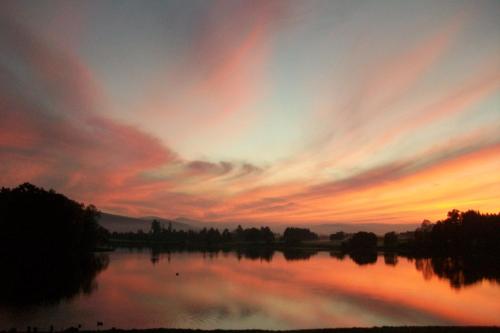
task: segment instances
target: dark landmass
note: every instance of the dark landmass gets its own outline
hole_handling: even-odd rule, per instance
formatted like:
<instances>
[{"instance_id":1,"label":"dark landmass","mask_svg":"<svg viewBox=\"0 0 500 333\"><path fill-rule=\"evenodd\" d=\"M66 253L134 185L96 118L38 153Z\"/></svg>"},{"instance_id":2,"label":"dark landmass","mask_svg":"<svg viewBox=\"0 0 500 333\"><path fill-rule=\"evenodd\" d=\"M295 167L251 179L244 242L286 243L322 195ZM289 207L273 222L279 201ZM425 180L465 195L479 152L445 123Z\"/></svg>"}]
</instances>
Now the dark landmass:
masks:
<instances>
[{"instance_id":1,"label":"dark landmass","mask_svg":"<svg viewBox=\"0 0 500 333\"><path fill-rule=\"evenodd\" d=\"M97 220L99 213L93 205L86 206L52 190L48 191L27 183L13 189L5 188L0 189L0 262L2 266L0 277L0 304L15 306L27 306L41 304L56 304L62 300L72 298L79 294L90 294L96 287L95 279L98 273L107 267L109 260L105 253L96 254L93 250L107 244L107 231L98 224Z\"/></svg>"},{"instance_id":2,"label":"dark landmass","mask_svg":"<svg viewBox=\"0 0 500 333\"><path fill-rule=\"evenodd\" d=\"M99 220L99 224L103 227L112 232L136 232L141 229L145 231L150 229L150 225L152 220L157 220L165 224L172 223L173 228L177 230L197 230L197 228L185 223L172 220L164 219L156 217L147 217L137 218L101 212Z\"/></svg>"}]
</instances>

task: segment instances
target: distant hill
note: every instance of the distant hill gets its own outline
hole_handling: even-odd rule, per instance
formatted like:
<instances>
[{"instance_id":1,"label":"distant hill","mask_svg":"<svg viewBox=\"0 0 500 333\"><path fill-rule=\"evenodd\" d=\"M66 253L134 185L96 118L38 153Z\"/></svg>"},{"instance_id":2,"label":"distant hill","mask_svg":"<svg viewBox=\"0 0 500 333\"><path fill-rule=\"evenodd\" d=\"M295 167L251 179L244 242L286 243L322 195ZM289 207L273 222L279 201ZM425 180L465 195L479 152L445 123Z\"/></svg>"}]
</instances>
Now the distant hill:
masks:
<instances>
[{"instance_id":1,"label":"distant hill","mask_svg":"<svg viewBox=\"0 0 500 333\"><path fill-rule=\"evenodd\" d=\"M196 229L187 224L180 222L165 219L156 217L145 217L139 218L124 216L101 212L101 217L99 221L100 225L112 232L135 232L140 229L141 229L145 232L149 231L152 219L157 219L167 227L169 222L172 222L172 227L176 230L185 230Z\"/></svg>"},{"instance_id":2,"label":"distant hill","mask_svg":"<svg viewBox=\"0 0 500 333\"><path fill-rule=\"evenodd\" d=\"M237 223L200 221L182 217L171 220L154 216L139 217L139 218L124 216L107 213L102 213L100 224L110 231L125 232L131 231L136 232L139 228L146 232L150 229L151 220L155 219L163 223L166 228L169 222L172 223L172 228L176 230L198 230L204 228L213 228L234 230L240 224L244 227L254 227L269 226L274 232L281 233L290 225L273 222L267 223ZM360 231L374 232L379 235L392 231L398 232L413 231L421 224L395 224L373 223L354 224L344 223L325 223L323 224L307 224L293 225L297 227L308 228L321 235L328 235L340 231L348 233L354 233Z\"/></svg>"},{"instance_id":3,"label":"distant hill","mask_svg":"<svg viewBox=\"0 0 500 333\"><path fill-rule=\"evenodd\" d=\"M179 223L188 225L195 229L201 229L205 227L209 228L212 227L220 228L219 224L218 224L214 222L205 222L188 218L184 217L178 217L173 220ZM233 226L235 224L233 223L229 225ZM234 228L238 227L237 226L236 224Z\"/></svg>"}]
</instances>

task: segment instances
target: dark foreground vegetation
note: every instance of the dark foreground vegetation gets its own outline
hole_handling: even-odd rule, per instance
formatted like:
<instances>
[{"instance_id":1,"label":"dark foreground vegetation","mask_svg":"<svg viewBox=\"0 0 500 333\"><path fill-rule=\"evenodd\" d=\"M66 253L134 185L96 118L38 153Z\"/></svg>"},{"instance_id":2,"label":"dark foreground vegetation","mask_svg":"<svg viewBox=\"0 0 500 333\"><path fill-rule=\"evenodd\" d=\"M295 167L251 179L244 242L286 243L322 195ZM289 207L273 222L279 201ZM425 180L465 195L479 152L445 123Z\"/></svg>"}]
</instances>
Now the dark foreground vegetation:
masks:
<instances>
[{"instance_id":1,"label":"dark foreground vegetation","mask_svg":"<svg viewBox=\"0 0 500 333\"><path fill-rule=\"evenodd\" d=\"M106 236L107 232L97 224L98 212L94 206L85 206L51 190L47 191L30 184L23 184L14 189L4 188L0 189L0 261L2 265L2 274L0 274L0 304L20 305L55 303L75 296L81 293L90 293L95 287L94 279L99 272L107 267L109 258L104 254L96 254L92 252L107 241Z\"/></svg>"},{"instance_id":2,"label":"dark foreground vegetation","mask_svg":"<svg viewBox=\"0 0 500 333\"><path fill-rule=\"evenodd\" d=\"M107 231L98 225L99 213L94 205L86 206L70 199L52 190L48 191L28 183L25 183L13 189L5 188L0 189L0 227L2 231L0 235L0 253L23 254L24 250L36 249L38 254L44 254L64 251L71 255L91 251L97 246L106 242Z\"/></svg>"}]
</instances>

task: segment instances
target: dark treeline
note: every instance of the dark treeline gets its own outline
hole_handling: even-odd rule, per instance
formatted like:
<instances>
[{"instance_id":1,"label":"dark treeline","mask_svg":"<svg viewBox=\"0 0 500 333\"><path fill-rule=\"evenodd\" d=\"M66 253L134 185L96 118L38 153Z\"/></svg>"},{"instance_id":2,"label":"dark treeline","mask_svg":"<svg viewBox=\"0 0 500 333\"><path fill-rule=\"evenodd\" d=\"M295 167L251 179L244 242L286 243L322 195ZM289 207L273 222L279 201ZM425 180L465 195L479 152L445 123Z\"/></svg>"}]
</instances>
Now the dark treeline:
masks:
<instances>
[{"instance_id":1,"label":"dark treeline","mask_svg":"<svg viewBox=\"0 0 500 333\"><path fill-rule=\"evenodd\" d=\"M122 233L114 232L111 235L111 239L117 243L126 242L141 244L141 243L160 244L167 246L206 246L233 245L272 245L278 242L287 245L297 245L304 241L316 240L320 237L308 229L287 227L282 236L275 235L269 227L257 227L244 228L239 225L236 229L232 230L226 229L220 230L216 228L204 228L200 230L190 230L186 231L173 229L171 223L165 225L156 220L152 220L150 231L146 232L139 230L136 232L126 232Z\"/></svg>"},{"instance_id":2,"label":"dark treeline","mask_svg":"<svg viewBox=\"0 0 500 333\"><path fill-rule=\"evenodd\" d=\"M425 219L421 226L414 231L405 232L398 234L394 232L388 232L380 238L375 234L370 232L358 232L351 235L341 232L330 235L330 241L339 243L342 249L348 252L367 252L380 250L391 251L416 255L452 255L465 254L470 255L474 254L487 255L498 253L500 249L500 214L485 214L472 210L461 212L457 210L452 210L448 214L446 219L432 223Z\"/></svg>"},{"instance_id":3,"label":"dark treeline","mask_svg":"<svg viewBox=\"0 0 500 333\"><path fill-rule=\"evenodd\" d=\"M342 247L345 251L352 252L377 252L377 238L376 234L369 232L358 232L351 237L346 241L342 243Z\"/></svg>"},{"instance_id":4,"label":"dark treeline","mask_svg":"<svg viewBox=\"0 0 500 333\"><path fill-rule=\"evenodd\" d=\"M254 228L244 228L240 226L231 231L225 229L221 231L215 228L204 228L198 231L192 230L185 231L173 229L170 222L166 226L158 221L152 220L150 231L146 232L139 230L136 232L128 232L122 233L114 232L110 235L113 240L124 241L130 241L140 243L152 243L170 245L191 245L216 246L216 245L233 243L272 244L275 240L275 236L269 227Z\"/></svg>"},{"instance_id":5,"label":"dark treeline","mask_svg":"<svg viewBox=\"0 0 500 333\"><path fill-rule=\"evenodd\" d=\"M72 254L91 251L97 246L106 242L107 231L98 225L99 211L92 205L86 206L70 199L52 190L48 190L26 183L14 188L1 188L0 193L0 253L11 252L19 253L25 250L37 249L35 253L61 251L62 248L68 253Z\"/></svg>"},{"instance_id":6,"label":"dark treeline","mask_svg":"<svg viewBox=\"0 0 500 333\"><path fill-rule=\"evenodd\" d=\"M318 235L308 229L304 228L296 228L288 227L290 228L286 228L283 234L283 239L285 243L292 244L297 244L304 241L315 240L319 239Z\"/></svg>"},{"instance_id":7,"label":"dark treeline","mask_svg":"<svg viewBox=\"0 0 500 333\"><path fill-rule=\"evenodd\" d=\"M335 248L347 253L352 253L359 258L380 250L417 255L429 254L440 255L454 255L464 253L470 254L475 253L481 254L496 253L500 250L500 214L484 214L474 211L461 212L454 210L448 213L447 219L433 223L426 221L415 231L402 233L388 232L382 238L371 232L359 232L352 234L338 232L329 236L330 242L317 242L320 237L309 229L289 227L280 235L273 233L269 227L252 228L243 228L239 226L233 230L225 229L221 231L214 228L206 228L196 231L173 230L170 224L166 226L157 221L152 222L150 230L146 232L142 231L123 233L112 233L111 238L116 242L162 244L170 246L182 245L186 246L211 247L235 245L255 245L302 247L315 247L329 249Z\"/></svg>"},{"instance_id":8,"label":"dark treeline","mask_svg":"<svg viewBox=\"0 0 500 333\"><path fill-rule=\"evenodd\" d=\"M99 213L93 205L86 206L74 201L52 190L48 190L26 183L14 188L1 188L0 193L0 261L2 265L2 274L0 274L0 303L23 306L44 303L56 303L63 299L67 299L82 293L89 293L96 287L95 278L98 273L107 267L109 259L106 254L94 254L93 251L107 242L108 232L97 224Z\"/></svg>"},{"instance_id":9,"label":"dark treeline","mask_svg":"<svg viewBox=\"0 0 500 333\"><path fill-rule=\"evenodd\" d=\"M424 220L421 227L416 230L414 234L414 241L409 243L415 251L425 251L435 253L459 253L463 254L482 253L498 254L500 249L500 214L485 214L472 210L461 212L457 210L453 210L448 213L447 218L434 224Z\"/></svg>"},{"instance_id":10,"label":"dark treeline","mask_svg":"<svg viewBox=\"0 0 500 333\"><path fill-rule=\"evenodd\" d=\"M500 214L485 214L472 210L461 212L457 210L452 210L447 214L447 218L433 223L427 220L413 232L400 234L391 233L384 236L384 247L386 253L394 252L408 257L415 261L416 268L427 278L434 276L448 280L451 287L458 289L485 280L496 283L500 283L500 262L498 255L500 248Z\"/></svg>"},{"instance_id":11,"label":"dark treeline","mask_svg":"<svg viewBox=\"0 0 500 333\"><path fill-rule=\"evenodd\" d=\"M204 228L200 230L174 230L170 223L165 225L156 220L152 221L150 230L124 233L110 233L98 224L99 211L92 205L86 206L52 190L48 191L30 184L26 183L12 189L2 187L0 194L0 253L6 253L14 249L17 254L24 249L37 249L37 253L63 250L68 253L87 252L107 244L108 240L163 244L196 244L204 246L223 244L257 244L266 245L277 244L297 246L306 243L331 248L336 247L348 252L371 252L381 248L388 250L425 253L425 252L445 254L462 253L497 253L500 248L500 214L484 214L471 210L464 212L453 210L449 212L446 219L433 223L425 220L416 231L397 234L393 232L387 233L381 238L371 232L359 232L352 234L340 232L330 235L330 243L318 242L319 236L307 228L287 227L282 235L275 234L268 226L244 228L239 226L233 230L210 228Z\"/></svg>"}]
</instances>

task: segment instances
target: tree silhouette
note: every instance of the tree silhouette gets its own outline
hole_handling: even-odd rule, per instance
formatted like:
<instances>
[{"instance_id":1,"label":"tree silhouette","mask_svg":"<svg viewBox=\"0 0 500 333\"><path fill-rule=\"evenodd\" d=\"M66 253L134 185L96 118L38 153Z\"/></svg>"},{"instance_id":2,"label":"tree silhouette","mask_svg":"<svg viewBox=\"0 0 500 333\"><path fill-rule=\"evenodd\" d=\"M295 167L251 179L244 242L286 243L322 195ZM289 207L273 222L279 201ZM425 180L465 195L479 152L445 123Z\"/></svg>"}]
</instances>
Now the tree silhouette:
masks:
<instances>
[{"instance_id":1,"label":"tree silhouette","mask_svg":"<svg viewBox=\"0 0 500 333\"><path fill-rule=\"evenodd\" d=\"M330 235L329 238L332 241L337 240L341 240L345 239L346 235L344 232L340 231Z\"/></svg>"},{"instance_id":2,"label":"tree silhouette","mask_svg":"<svg viewBox=\"0 0 500 333\"><path fill-rule=\"evenodd\" d=\"M424 221L421 227L415 231L414 249L431 253L466 254L477 253L483 255L498 253L500 246L500 214L483 214L473 210L469 210L463 213L455 209L449 212L446 219L432 224L428 221Z\"/></svg>"},{"instance_id":3,"label":"tree silhouette","mask_svg":"<svg viewBox=\"0 0 500 333\"><path fill-rule=\"evenodd\" d=\"M398 242L398 237L396 233L394 232L389 232L384 235L384 247L389 248L393 248L397 246Z\"/></svg>"},{"instance_id":4,"label":"tree silhouette","mask_svg":"<svg viewBox=\"0 0 500 333\"><path fill-rule=\"evenodd\" d=\"M158 220L154 219L151 224L151 230L150 228L151 233L155 236L159 236L161 233L163 228Z\"/></svg>"},{"instance_id":5,"label":"tree silhouette","mask_svg":"<svg viewBox=\"0 0 500 333\"><path fill-rule=\"evenodd\" d=\"M319 239L318 235L308 229L304 228L299 228L289 227L285 229L283 236L283 240L288 244L297 244L303 241L314 240Z\"/></svg>"},{"instance_id":6,"label":"tree silhouette","mask_svg":"<svg viewBox=\"0 0 500 333\"><path fill-rule=\"evenodd\" d=\"M106 268L108 261L106 254L96 255L91 252L107 241L108 232L97 224L99 212L93 205L86 206L52 190L48 190L26 183L14 188L1 188L0 193L0 258L3 270L0 276L0 303L20 305L46 303L56 303L65 298L70 298L80 293L91 293L96 287L94 280L98 272Z\"/></svg>"},{"instance_id":7,"label":"tree silhouette","mask_svg":"<svg viewBox=\"0 0 500 333\"><path fill-rule=\"evenodd\" d=\"M108 234L106 230L98 225L99 212L94 205L85 206L64 196L52 190L47 191L31 184L26 183L14 188L1 188L0 193L0 246L4 253L16 249L41 252L68 251L73 253L89 251L105 241Z\"/></svg>"},{"instance_id":8,"label":"tree silhouette","mask_svg":"<svg viewBox=\"0 0 500 333\"><path fill-rule=\"evenodd\" d=\"M366 252L371 251L376 251L377 247L377 237L374 233L370 232L356 232L347 243L347 249L350 251L362 251Z\"/></svg>"}]
</instances>

